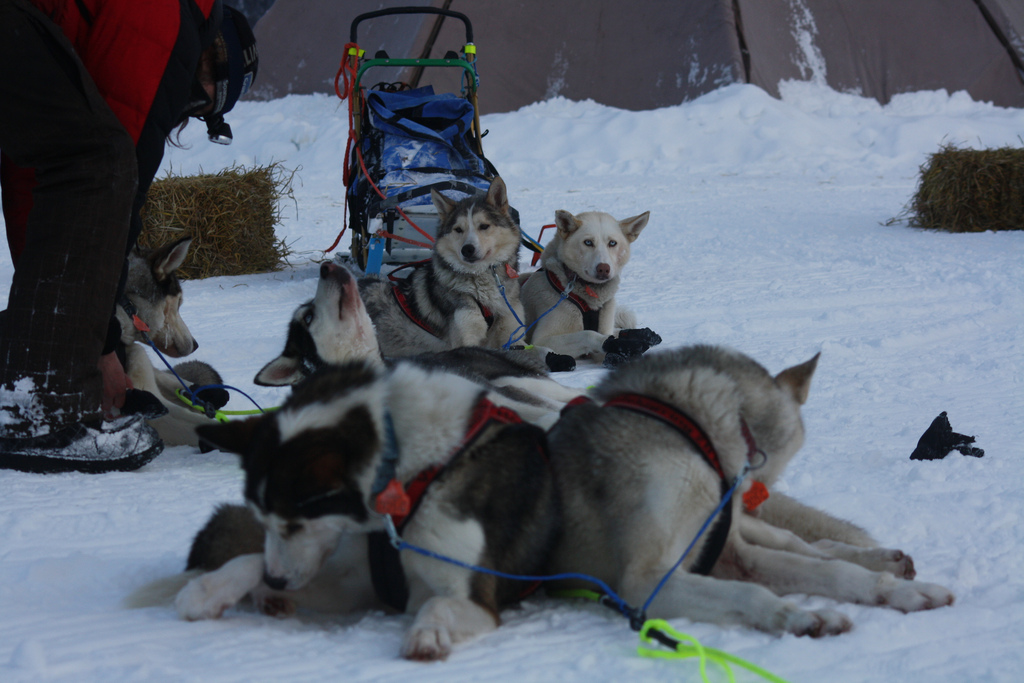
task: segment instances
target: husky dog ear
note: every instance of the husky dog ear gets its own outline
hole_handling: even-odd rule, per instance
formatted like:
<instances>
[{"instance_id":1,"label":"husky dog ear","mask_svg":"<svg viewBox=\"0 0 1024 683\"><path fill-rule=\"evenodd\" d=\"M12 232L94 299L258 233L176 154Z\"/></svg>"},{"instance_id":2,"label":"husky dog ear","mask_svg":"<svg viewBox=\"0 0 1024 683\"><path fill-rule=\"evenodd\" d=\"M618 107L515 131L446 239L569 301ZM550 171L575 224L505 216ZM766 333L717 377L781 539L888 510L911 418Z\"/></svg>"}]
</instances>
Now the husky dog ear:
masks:
<instances>
[{"instance_id":1,"label":"husky dog ear","mask_svg":"<svg viewBox=\"0 0 1024 683\"><path fill-rule=\"evenodd\" d=\"M434 189L431 189L431 199L433 204L439 215L442 224L455 207L456 203L441 193Z\"/></svg>"},{"instance_id":2,"label":"husky dog ear","mask_svg":"<svg viewBox=\"0 0 1024 683\"><path fill-rule=\"evenodd\" d=\"M491 183L486 196L486 202L493 208L503 214L508 215L509 211L509 206L506 185L499 175Z\"/></svg>"},{"instance_id":3,"label":"husky dog ear","mask_svg":"<svg viewBox=\"0 0 1024 683\"><path fill-rule=\"evenodd\" d=\"M246 452L253 440L255 431L264 416L257 416L242 420L237 420L225 423L205 424L196 427L196 432L199 438L200 446L207 446L213 449L230 452L242 455Z\"/></svg>"},{"instance_id":4,"label":"husky dog ear","mask_svg":"<svg viewBox=\"0 0 1024 683\"><path fill-rule=\"evenodd\" d=\"M556 210L555 215L555 220L558 233L563 239L570 235L582 226L582 222L571 213L563 210Z\"/></svg>"},{"instance_id":5,"label":"husky dog ear","mask_svg":"<svg viewBox=\"0 0 1024 683\"><path fill-rule=\"evenodd\" d=\"M649 210L642 214L619 221L621 227L629 242L634 242L638 237L640 233L647 224L649 216Z\"/></svg>"},{"instance_id":6,"label":"husky dog ear","mask_svg":"<svg viewBox=\"0 0 1024 683\"><path fill-rule=\"evenodd\" d=\"M265 365L257 374L254 379L254 383L261 386L285 386L294 384L305 377L300 361L282 355Z\"/></svg>"},{"instance_id":7,"label":"husky dog ear","mask_svg":"<svg viewBox=\"0 0 1024 683\"><path fill-rule=\"evenodd\" d=\"M809 360L803 363L784 370L775 377L777 383L791 394L798 404L802 405L806 402L809 392L810 382L820 356L820 352Z\"/></svg>"},{"instance_id":8,"label":"husky dog ear","mask_svg":"<svg viewBox=\"0 0 1024 683\"><path fill-rule=\"evenodd\" d=\"M192 238L186 237L158 249L151 257L152 268L159 281L168 277L184 263Z\"/></svg>"}]
</instances>

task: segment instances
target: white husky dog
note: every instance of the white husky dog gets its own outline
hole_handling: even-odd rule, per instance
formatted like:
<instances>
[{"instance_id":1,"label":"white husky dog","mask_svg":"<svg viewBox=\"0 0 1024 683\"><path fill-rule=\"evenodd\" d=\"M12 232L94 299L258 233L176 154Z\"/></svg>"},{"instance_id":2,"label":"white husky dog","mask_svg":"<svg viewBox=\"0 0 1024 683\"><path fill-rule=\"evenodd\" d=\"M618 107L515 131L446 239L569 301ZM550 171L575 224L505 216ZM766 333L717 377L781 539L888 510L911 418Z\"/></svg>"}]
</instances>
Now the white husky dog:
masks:
<instances>
[{"instance_id":1,"label":"white husky dog","mask_svg":"<svg viewBox=\"0 0 1024 683\"><path fill-rule=\"evenodd\" d=\"M600 362L610 353L610 365L626 357L638 355L662 340L650 330L637 330L635 316L629 311L616 305L615 295L618 289L622 270L630 258L630 246L648 223L649 211L621 221L604 212L587 212L576 215L559 209L555 214L557 233L547 245L541 257L541 270L531 275L522 288L521 295L528 325L534 324L528 336L529 343L575 358L590 357Z\"/></svg>"}]
</instances>

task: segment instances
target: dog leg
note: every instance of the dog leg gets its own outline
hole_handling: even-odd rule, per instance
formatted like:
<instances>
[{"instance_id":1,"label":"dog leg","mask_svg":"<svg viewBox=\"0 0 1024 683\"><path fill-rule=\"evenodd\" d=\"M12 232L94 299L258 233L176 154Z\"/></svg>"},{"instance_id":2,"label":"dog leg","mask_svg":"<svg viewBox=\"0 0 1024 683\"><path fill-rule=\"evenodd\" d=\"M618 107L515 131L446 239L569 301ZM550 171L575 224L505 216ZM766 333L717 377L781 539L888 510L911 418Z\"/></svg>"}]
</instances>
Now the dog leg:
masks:
<instances>
[{"instance_id":1,"label":"dog leg","mask_svg":"<svg viewBox=\"0 0 1024 683\"><path fill-rule=\"evenodd\" d=\"M595 331L583 330L565 334L546 336L539 330L534 333L532 344L549 348L557 354L568 355L577 358L594 354L599 354L603 360L602 348L609 335L604 335Z\"/></svg>"},{"instance_id":2,"label":"dog leg","mask_svg":"<svg viewBox=\"0 0 1024 683\"><path fill-rule=\"evenodd\" d=\"M486 346L488 329L486 322L475 303L459 308L454 312L449 328L450 332L448 336L448 348L456 348L464 346Z\"/></svg>"},{"instance_id":3,"label":"dog leg","mask_svg":"<svg viewBox=\"0 0 1024 683\"><path fill-rule=\"evenodd\" d=\"M838 559L823 560L794 553L755 546L738 539L731 540L714 570L715 576L751 581L765 586L778 594L802 593L822 596L848 602L889 607L905 612L917 611L951 605L955 599L948 589L936 584L900 579L887 572L875 572L858 565Z\"/></svg>"},{"instance_id":4,"label":"dog leg","mask_svg":"<svg viewBox=\"0 0 1024 683\"><path fill-rule=\"evenodd\" d=\"M832 516L825 512L804 504L782 493L772 491L770 496L758 509L759 518L777 527L789 530L810 544L825 539L868 548L877 547L877 543L867 532L851 523Z\"/></svg>"},{"instance_id":5,"label":"dog leg","mask_svg":"<svg viewBox=\"0 0 1024 683\"><path fill-rule=\"evenodd\" d=\"M683 617L699 621L720 624L737 624L775 634L789 633L799 636L820 637L839 634L850 630L853 624L846 616L833 610L806 611L772 593L764 587L749 583L725 580L677 571L664 585L650 606L647 616L651 618L676 618ZM627 570L622 583L623 598L631 605L642 605L667 569L660 568L643 571Z\"/></svg>"},{"instance_id":6,"label":"dog leg","mask_svg":"<svg viewBox=\"0 0 1024 683\"><path fill-rule=\"evenodd\" d=\"M913 579L916 574L912 558L901 551L881 548L867 548L830 540L820 540L813 543L807 543L789 530L782 529L745 514L738 517L738 526L741 537L747 543L771 549L795 553L824 560L837 559L853 563L873 571L889 572L902 579Z\"/></svg>"},{"instance_id":7,"label":"dog leg","mask_svg":"<svg viewBox=\"0 0 1024 683\"><path fill-rule=\"evenodd\" d=\"M471 599L473 575L469 570L411 552L405 552L401 557L410 588L407 611L417 611L417 616L403 643L402 656L421 661L445 660L454 644L495 629L498 624L497 614ZM439 511L438 504L427 499L403 533L409 542L470 564L479 563L485 544L484 530L476 520L456 520ZM435 521L429 526L422 521L431 517ZM497 604L492 594L490 604ZM485 601L488 596L478 596Z\"/></svg>"},{"instance_id":8,"label":"dog leg","mask_svg":"<svg viewBox=\"0 0 1024 683\"><path fill-rule=\"evenodd\" d=\"M214 571L205 573L190 581L178 594L175 600L175 605L179 615L186 620L194 620L219 618L226 609L235 605L248 594L261 585L264 571L263 553L254 553L236 557Z\"/></svg>"},{"instance_id":9,"label":"dog leg","mask_svg":"<svg viewBox=\"0 0 1024 683\"><path fill-rule=\"evenodd\" d=\"M433 661L446 659L455 644L494 630L498 624L497 616L469 599L453 597L436 596L429 599L420 609L412 626L406 635L402 648L402 657L419 661Z\"/></svg>"}]
</instances>

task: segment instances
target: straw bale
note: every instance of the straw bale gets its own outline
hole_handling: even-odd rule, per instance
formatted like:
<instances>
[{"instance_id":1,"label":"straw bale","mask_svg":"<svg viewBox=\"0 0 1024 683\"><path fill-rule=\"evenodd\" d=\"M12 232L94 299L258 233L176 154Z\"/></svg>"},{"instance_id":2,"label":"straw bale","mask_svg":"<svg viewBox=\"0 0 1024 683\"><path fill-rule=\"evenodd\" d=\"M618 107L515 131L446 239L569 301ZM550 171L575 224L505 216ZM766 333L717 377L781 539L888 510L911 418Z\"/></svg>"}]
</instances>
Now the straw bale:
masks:
<instances>
[{"instance_id":1,"label":"straw bale","mask_svg":"<svg viewBox=\"0 0 1024 683\"><path fill-rule=\"evenodd\" d=\"M918 189L908 208L909 224L914 227L933 228L953 232L979 232L991 230L1024 230L1024 150L1010 147L982 150L967 150L948 145L931 155L922 167Z\"/></svg>"},{"instance_id":2,"label":"straw bale","mask_svg":"<svg viewBox=\"0 0 1024 683\"><path fill-rule=\"evenodd\" d=\"M156 247L186 236L192 237L188 260L178 272L183 277L192 278L259 273L279 270L289 252L286 245L275 236L275 227L280 221L278 199L290 195L291 174L285 172L276 162L270 165L250 168L232 167L218 173L193 176L168 176L153 183L142 211L143 227L138 243L144 247Z\"/></svg>"}]
</instances>

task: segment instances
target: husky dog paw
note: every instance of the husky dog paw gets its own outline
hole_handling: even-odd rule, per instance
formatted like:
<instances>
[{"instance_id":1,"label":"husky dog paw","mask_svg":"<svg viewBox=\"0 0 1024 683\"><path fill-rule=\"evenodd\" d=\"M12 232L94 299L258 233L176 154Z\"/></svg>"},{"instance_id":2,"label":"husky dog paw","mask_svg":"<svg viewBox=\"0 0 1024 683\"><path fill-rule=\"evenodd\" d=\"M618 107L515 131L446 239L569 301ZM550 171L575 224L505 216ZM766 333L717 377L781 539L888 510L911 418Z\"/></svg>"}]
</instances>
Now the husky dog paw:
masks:
<instances>
[{"instance_id":1,"label":"husky dog paw","mask_svg":"<svg viewBox=\"0 0 1024 683\"><path fill-rule=\"evenodd\" d=\"M651 347L655 346L661 343L662 339L659 335L649 328L635 328L631 329L621 329L618 335L618 339L635 340L639 340Z\"/></svg>"},{"instance_id":2,"label":"husky dog paw","mask_svg":"<svg viewBox=\"0 0 1024 683\"><path fill-rule=\"evenodd\" d=\"M917 576L913 560L910 556L899 550L894 549L876 548L874 549L865 549L861 558L857 563L875 571L891 573L898 578L912 580Z\"/></svg>"},{"instance_id":3,"label":"husky dog paw","mask_svg":"<svg viewBox=\"0 0 1024 683\"><path fill-rule=\"evenodd\" d=\"M781 630L799 636L807 636L815 638L838 635L849 631L853 628L853 624L848 617L837 611L826 609L810 612L794 608L793 611L785 613L785 625Z\"/></svg>"},{"instance_id":4,"label":"husky dog paw","mask_svg":"<svg viewBox=\"0 0 1024 683\"><path fill-rule=\"evenodd\" d=\"M550 372L562 372L575 370L576 366L576 360L570 355L558 354L550 351L545 357L545 362Z\"/></svg>"},{"instance_id":5,"label":"husky dog paw","mask_svg":"<svg viewBox=\"0 0 1024 683\"><path fill-rule=\"evenodd\" d=\"M450 632L443 626L439 624L430 624L418 628L414 626L406 636L401 653L404 658L416 661L436 661L446 659L452 648L452 640Z\"/></svg>"},{"instance_id":6,"label":"husky dog paw","mask_svg":"<svg viewBox=\"0 0 1024 683\"><path fill-rule=\"evenodd\" d=\"M497 615L484 609L470 600L450 597L433 596L421 607L412 626L406 636L401 652L404 658L419 661L435 661L445 659L450 653L454 644L493 630L498 624Z\"/></svg>"},{"instance_id":7,"label":"husky dog paw","mask_svg":"<svg viewBox=\"0 0 1024 683\"><path fill-rule=\"evenodd\" d=\"M235 605L249 593L261 585L263 570L263 560L262 553L237 556L217 570L203 574L191 580L178 594L175 600L175 604L178 614L188 621L219 618L225 610Z\"/></svg>"},{"instance_id":8,"label":"husky dog paw","mask_svg":"<svg viewBox=\"0 0 1024 683\"><path fill-rule=\"evenodd\" d=\"M956 598L949 590L939 585L925 582L911 581L902 581L886 574L887 579L880 581L880 590L876 598L878 604L905 612L922 611L952 605Z\"/></svg>"},{"instance_id":9,"label":"husky dog paw","mask_svg":"<svg viewBox=\"0 0 1024 683\"><path fill-rule=\"evenodd\" d=\"M177 595L175 601L175 607L180 617L186 620L191 621L220 618L226 609L233 606L238 601L233 599L231 595L222 595L220 589L224 587L209 579L210 575L206 574L190 581Z\"/></svg>"}]
</instances>

